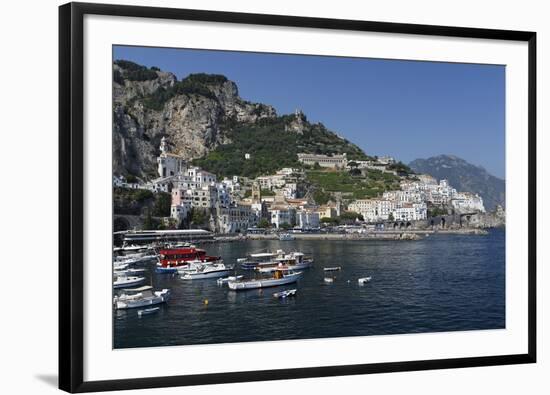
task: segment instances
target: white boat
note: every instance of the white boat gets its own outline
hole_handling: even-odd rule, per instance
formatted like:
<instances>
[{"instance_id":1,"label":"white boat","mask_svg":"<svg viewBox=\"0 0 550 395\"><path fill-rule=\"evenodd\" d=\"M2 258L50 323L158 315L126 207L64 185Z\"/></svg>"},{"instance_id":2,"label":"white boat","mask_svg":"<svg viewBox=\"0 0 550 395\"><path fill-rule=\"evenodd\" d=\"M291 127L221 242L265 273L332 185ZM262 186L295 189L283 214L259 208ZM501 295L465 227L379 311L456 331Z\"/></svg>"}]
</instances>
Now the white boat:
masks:
<instances>
[{"instance_id":1,"label":"white boat","mask_svg":"<svg viewBox=\"0 0 550 395\"><path fill-rule=\"evenodd\" d=\"M150 315L156 313L160 310L160 307L153 307L155 308L150 308L138 311L138 316L141 317L144 315Z\"/></svg>"},{"instance_id":2,"label":"white boat","mask_svg":"<svg viewBox=\"0 0 550 395\"><path fill-rule=\"evenodd\" d=\"M305 269L311 267L312 263L311 261L304 261L299 263L293 264L284 265L280 264L271 266L262 266L257 268L256 271L260 272L261 273L270 273L274 272L278 270L298 270Z\"/></svg>"},{"instance_id":3,"label":"white boat","mask_svg":"<svg viewBox=\"0 0 550 395\"><path fill-rule=\"evenodd\" d=\"M223 278L218 278L217 282L219 285L230 282L231 281L237 281L243 278L245 276L241 275L237 275L239 276L231 276Z\"/></svg>"},{"instance_id":4,"label":"white boat","mask_svg":"<svg viewBox=\"0 0 550 395\"><path fill-rule=\"evenodd\" d=\"M113 270L116 271L120 271L128 269L129 265L126 263L118 263L118 262L113 264Z\"/></svg>"},{"instance_id":5,"label":"white boat","mask_svg":"<svg viewBox=\"0 0 550 395\"><path fill-rule=\"evenodd\" d=\"M144 256L125 258L127 257L122 257L126 259L118 259L121 257L117 257L117 261L116 259L115 264L126 264L131 265L147 261L154 259L156 259L156 255L142 255Z\"/></svg>"},{"instance_id":6,"label":"white boat","mask_svg":"<svg viewBox=\"0 0 550 395\"><path fill-rule=\"evenodd\" d=\"M263 279L254 279L248 280L232 281L228 282L228 287L232 290L244 290L262 288L276 286L280 285L289 284L297 281L300 276L301 276L302 272L291 272L285 273L281 271L276 271L274 277Z\"/></svg>"},{"instance_id":7,"label":"white boat","mask_svg":"<svg viewBox=\"0 0 550 395\"><path fill-rule=\"evenodd\" d=\"M153 291L151 286L143 286L143 287L131 289L125 289L123 294L114 297L114 304L116 309L126 309L150 306L166 302L170 296L170 289L163 289L160 291Z\"/></svg>"},{"instance_id":8,"label":"white boat","mask_svg":"<svg viewBox=\"0 0 550 395\"><path fill-rule=\"evenodd\" d=\"M278 298L282 298L280 299L286 298L291 296L295 296L297 292L297 289L290 289L292 290L287 290L280 292L275 293L274 292L273 297Z\"/></svg>"},{"instance_id":9,"label":"white boat","mask_svg":"<svg viewBox=\"0 0 550 395\"><path fill-rule=\"evenodd\" d=\"M204 268L208 266L212 266L218 264L224 264L222 259L214 261L193 260L186 262L188 263L184 265L176 266L175 268L179 274L184 275L191 272L195 272Z\"/></svg>"},{"instance_id":10,"label":"white boat","mask_svg":"<svg viewBox=\"0 0 550 395\"><path fill-rule=\"evenodd\" d=\"M295 236L289 233L284 233L280 234L279 237L278 237L280 241L288 241L295 240Z\"/></svg>"},{"instance_id":11,"label":"white boat","mask_svg":"<svg viewBox=\"0 0 550 395\"><path fill-rule=\"evenodd\" d=\"M342 269L341 266L336 266L338 267L326 267L322 269L325 271L340 271Z\"/></svg>"},{"instance_id":12,"label":"white boat","mask_svg":"<svg viewBox=\"0 0 550 395\"><path fill-rule=\"evenodd\" d=\"M122 276L117 276L113 283L113 286L115 289L129 287L139 285L145 282L145 277L128 276L124 275Z\"/></svg>"},{"instance_id":13,"label":"white boat","mask_svg":"<svg viewBox=\"0 0 550 395\"><path fill-rule=\"evenodd\" d=\"M313 261L310 257L306 257L305 253L299 252L292 252L288 253L282 253L277 256L272 262L260 263L256 266L256 270L260 272L266 273L273 272L282 268L284 270L299 270L308 268L312 266Z\"/></svg>"},{"instance_id":14,"label":"white boat","mask_svg":"<svg viewBox=\"0 0 550 395\"><path fill-rule=\"evenodd\" d=\"M143 257L145 254L144 252L140 252L140 253L127 254L123 255L119 255L115 257L115 260L118 261L122 261L130 259L139 258Z\"/></svg>"},{"instance_id":15,"label":"white boat","mask_svg":"<svg viewBox=\"0 0 550 395\"><path fill-rule=\"evenodd\" d=\"M145 272L145 268L126 268L124 269L114 270L114 274L117 276L124 276L141 274Z\"/></svg>"},{"instance_id":16,"label":"white boat","mask_svg":"<svg viewBox=\"0 0 550 395\"><path fill-rule=\"evenodd\" d=\"M227 276L233 270L233 266L227 266L222 263L215 263L213 264L205 265L201 267L194 270L188 271L182 276L180 278L184 280L209 279L212 278L217 278Z\"/></svg>"},{"instance_id":17,"label":"white boat","mask_svg":"<svg viewBox=\"0 0 550 395\"><path fill-rule=\"evenodd\" d=\"M325 283L332 283L334 282L334 278L330 277L325 277L324 280Z\"/></svg>"},{"instance_id":18,"label":"white boat","mask_svg":"<svg viewBox=\"0 0 550 395\"><path fill-rule=\"evenodd\" d=\"M362 278L360 278L358 279L358 283L361 285L363 285L368 282L371 281L372 277L370 276Z\"/></svg>"}]
</instances>

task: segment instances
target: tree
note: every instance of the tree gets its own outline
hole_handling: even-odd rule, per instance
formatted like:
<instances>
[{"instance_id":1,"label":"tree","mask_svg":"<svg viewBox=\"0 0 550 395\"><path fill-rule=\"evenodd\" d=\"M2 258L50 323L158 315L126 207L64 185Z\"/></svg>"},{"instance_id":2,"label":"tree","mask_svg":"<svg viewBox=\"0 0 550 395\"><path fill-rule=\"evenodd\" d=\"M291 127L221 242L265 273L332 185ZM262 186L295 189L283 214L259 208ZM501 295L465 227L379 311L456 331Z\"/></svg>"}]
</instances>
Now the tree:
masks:
<instances>
[{"instance_id":1,"label":"tree","mask_svg":"<svg viewBox=\"0 0 550 395\"><path fill-rule=\"evenodd\" d=\"M150 230L154 229L154 222L151 213L149 209L147 209L143 223L143 230Z\"/></svg>"},{"instance_id":2,"label":"tree","mask_svg":"<svg viewBox=\"0 0 550 395\"><path fill-rule=\"evenodd\" d=\"M339 222L338 218L336 218L324 217L320 219L320 222L324 224L331 225L337 225Z\"/></svg>"},{"instance_id":3,"label":"tree","mask_svg":"<svg viewBox=\"0 0 550 395\"><path fill-rule=\"evenodd\" d=\"M313 169L316 170L320 170L322 168L318 162L315 162L313 166Z\"/></svg>"},{"instance_id":4,"label":"tree","mask_svg":"<svg viewBox=\"0 0 550 395\"><path fill-rule=\"evenodd\" d=\"M266 218L262 218L259 222L258 227L261 228L269 228L271 224L270 223Z\"/></svg>"},{"instance_id":5,"label":"tree","mask_svg":"<svg viewBox=\"0 0 550 395\"><path fill-rule=\"evenodd\" d=\"M352 211L345 211L340 215L340 219L346 221L354 221L357 219L361 221L365 220L364 219L364 217L359 213Z\"/></svg>"},{"instance_id":6,"label":"tree","mask_svg":"<svg viewBox=\"0 0 550 395\"><path fill-rule=\"evenodd\" d=\"M156 196L155 202L153 206L153 215L159 217L166 217L170 216L171 202L171 195L163 192L158 192Z\"/></svg>"},{"instance_id":7,"label":"tree","mask_svg":"<svg viewBox=\"0 0 550 395\"><path fill-rule=\"evenodd\" d=\"M288 230L293 227L289 224L285 222L285 223L280 224L279 227L286 231L287 230Z\"/></svg>"},{"instance_id":8,"label":"tree","mask_svg":"<svg viewBox=\"0 0 550 395\"><path fill-rule=\"evenodd\" d=\"M390 213L388 217L388 221L392 221L392 223L395 219L393 213Z\"/></svg>"},{"instance_id":9,"label":"tree","mask_svg":"<svg viewBox=\"0 0 550 395\"><path fill-rule=\"evenodd\" d=\"M207 220L207 215L205 210L198 209L196 208L192 208L191 213L191 224L197 226L204 224Z\"/></svg>"}]
</instances>

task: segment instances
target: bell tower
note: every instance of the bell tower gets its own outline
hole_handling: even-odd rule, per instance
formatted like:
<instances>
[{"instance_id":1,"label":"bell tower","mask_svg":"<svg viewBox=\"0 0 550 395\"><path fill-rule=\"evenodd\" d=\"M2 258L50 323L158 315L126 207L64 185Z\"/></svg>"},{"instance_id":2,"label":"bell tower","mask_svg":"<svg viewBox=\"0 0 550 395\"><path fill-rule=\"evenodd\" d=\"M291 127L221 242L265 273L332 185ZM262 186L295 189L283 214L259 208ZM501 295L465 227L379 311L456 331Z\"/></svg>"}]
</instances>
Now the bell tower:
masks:
<instances>
[{"instance_id":1,"label":"bell tower","mask_svg":"<svg viewBox=\"0 0 550 395\"><path fill-rule=\"evenodd\" d=\"M258 182L254 182L252 186L251 198L253 202L261 202L261 190L260 186Z\"/></svg>"}]
</instances>

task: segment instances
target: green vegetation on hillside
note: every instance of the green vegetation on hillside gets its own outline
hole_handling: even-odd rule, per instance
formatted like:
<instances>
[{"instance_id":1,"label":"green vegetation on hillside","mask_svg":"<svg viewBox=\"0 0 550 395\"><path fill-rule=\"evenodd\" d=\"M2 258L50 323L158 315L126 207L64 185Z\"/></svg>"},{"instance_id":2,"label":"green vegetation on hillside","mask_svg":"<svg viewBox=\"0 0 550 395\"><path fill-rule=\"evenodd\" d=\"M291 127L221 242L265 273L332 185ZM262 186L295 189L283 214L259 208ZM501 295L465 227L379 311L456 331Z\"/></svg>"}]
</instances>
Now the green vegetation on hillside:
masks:
<instances>
[{"instance_id":1,"label":"green vegetation on hillside","mask_svg":"<svg viewBox=\"0 0 550 395\"><path fill-rule=\"evenodd\" d=\"M144 105L150 109L157 110L161 110L166 102L175 96L180 95L189 95L194 94L213 99L216 97L208 87L208 85L212 85L221 84L227 81L226 77L222 75L213 75L200 73L198 74L191 74L186 78L180 81L175 82L173 86L165 88L164 87L160 87L150 95L145 97L143 100Z\"/></svg>"},{"instance_id":2,"label":"green vegetation on hillside","mask_svg":"<svg viewBox=\"0 0 550 395\"><path fill-rule=\"evenodd\" d=\"M395 189L399 189L399 184L400 178L391 173L387 173L377 170L368 170L366 176L352 176L348 171L322 170L308 170L306 173L308 182L316 187L314 198L318 204L324 204L328 201L327 196L334 192L339 192L345 195L351 199L360 199L371 198L379 196L385 191ZM320 201L316 200L320 197Z\"/></svg>"},{"instance_id":3,"label":"green vegetation on hillside","mask_svg":"<svg viewBox=\"0 0 550 395\"><path fill-rule=\"evenodd\" d=\"M171 194L162 192L154 193L148 190L139 189L121 188L117 187L113 189L114 214L131 215L140 215L146 211L149 214L158 217L166 217L170 216Z\"/></svg>"},{"instance_id":4,"label":"green vegetation on hillside","mask_svg":"<svg viewBox=\"0 0 550 395\"><path fill-rule=\"evenodd\" d=\"M308 125L302 134L284 130L286 126L295 118L292 114L278 117L262 119L253 124L239 124L233 119L226 119L225 127L229 129L228 136L232 142L218 147L202 158L194 160L194 164L214 173L220 177L238 175L252 178L262 175L272 174L284 167L292 167L303 168L302 164L298 162L297 153L312 153L329 155L346 153L350 159L368 159L361 149L344 139L340 138L320 124ZM246 153L250 154L250 159L245 159Z\"/></svg>"},{"instance_id":5,"label":"green vegetation on hillside","mask_svg":"<svg viewBox=\"0 0 550 395\"><path fill-rule=\"evenodd\" d=\"M130 61L124 60L116 60L114 63L123 69L124 69L124 77L117 70L114 76L114 80L119 83L123 83L123 80L126 79L132 81L143 81L156 79L158 76L155 70L158 70L158 68L148 68Z\"/></svg>"}]
</instances>

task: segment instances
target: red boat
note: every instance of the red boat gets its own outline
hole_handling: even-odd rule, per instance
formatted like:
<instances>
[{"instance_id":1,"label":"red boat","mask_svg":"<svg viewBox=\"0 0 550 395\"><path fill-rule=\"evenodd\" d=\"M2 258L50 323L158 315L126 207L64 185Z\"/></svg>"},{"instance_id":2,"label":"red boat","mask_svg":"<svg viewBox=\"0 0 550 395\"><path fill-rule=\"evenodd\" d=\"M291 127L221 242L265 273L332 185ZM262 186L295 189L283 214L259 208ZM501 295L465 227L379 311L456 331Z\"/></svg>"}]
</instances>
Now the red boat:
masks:
<instances>
[{"instance_id":1,"label":"red boat","mask_svg":"<svg viewBox=\"0 0 550 395\"><path fill-rule=\"evenodd\" d=\"M175 268L179 266L186 265L190 261L195 261L212 262L222 259L217 256L207 256L205 250L199 249L192 247L182 248L162 249L159 253L159 258L160 266L164 268Z\"/></svg>"}]
</instances>

